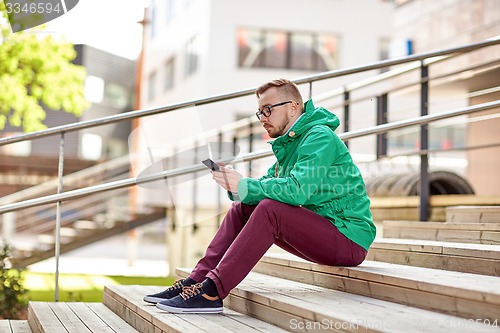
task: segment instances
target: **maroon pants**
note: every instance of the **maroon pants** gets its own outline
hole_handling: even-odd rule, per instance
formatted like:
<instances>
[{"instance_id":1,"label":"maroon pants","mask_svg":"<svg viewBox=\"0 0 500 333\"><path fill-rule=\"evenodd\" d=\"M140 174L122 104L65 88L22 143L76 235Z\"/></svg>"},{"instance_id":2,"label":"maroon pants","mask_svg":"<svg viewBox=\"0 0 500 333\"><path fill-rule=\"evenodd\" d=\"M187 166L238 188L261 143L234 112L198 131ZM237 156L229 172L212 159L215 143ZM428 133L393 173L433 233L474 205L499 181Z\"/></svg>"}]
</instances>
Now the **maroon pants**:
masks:
<instances>
[{"instance_id":1,"label":"maroon pants","mask_svg":"<svg viewBox=\"0 0 500 333\"><path fill-rule=\"evenodd\" d=\"M309 261L321 264L336 266L357 266L365 259L367 253L365 249L348 239L327 219L303 207L292 206L273 200L265 199L255 206L238 203L234 203L229 210L215 236L208 247L204 257L199 261L189 277L200 283L207 277L215 282L220 297L225 298L233 288L237 286L248 274L270 247L274 244L289 252Z\"/></svg>"}]
</instances>

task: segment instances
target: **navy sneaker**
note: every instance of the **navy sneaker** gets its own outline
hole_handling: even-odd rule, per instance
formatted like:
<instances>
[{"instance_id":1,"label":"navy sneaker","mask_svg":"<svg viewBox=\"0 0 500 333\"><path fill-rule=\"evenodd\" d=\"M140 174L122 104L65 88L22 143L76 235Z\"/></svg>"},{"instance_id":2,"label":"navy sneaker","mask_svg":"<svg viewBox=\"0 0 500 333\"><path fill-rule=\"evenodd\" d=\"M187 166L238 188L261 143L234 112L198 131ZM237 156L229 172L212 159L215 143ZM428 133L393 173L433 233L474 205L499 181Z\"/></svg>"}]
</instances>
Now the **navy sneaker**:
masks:
<instances>
[{"instance_id":1,"label":"navy sneaker","mask_svg":"<svg viewBox=\"0 0 500 333\"><path fill-rule=\"evenodd\" d=\"M206 294L203 289L201 282L188 287L184 287L181 293L177 296L167 300L162 301L156 304L156 308L173 313L196 313L200 314L213 313L222 313L223 309L223 304L222 299L218 296L213 297Z\"/></svg>"},{"instance_id":2,"label":"navy sneaker","mask_svg":"<svg viewBox=\"0 0 500 333\"><path fill-rule=\"evenodd\" d=\"M144 301L150 303L155 304L162 301L172 298L180 294L181 293L183 288L185 287L183 283L184 280L180 279L175 281L173 285L169 287L165 290L161 292L153 294L147 295L143 298Z\"/></svg>"}]
</instances>

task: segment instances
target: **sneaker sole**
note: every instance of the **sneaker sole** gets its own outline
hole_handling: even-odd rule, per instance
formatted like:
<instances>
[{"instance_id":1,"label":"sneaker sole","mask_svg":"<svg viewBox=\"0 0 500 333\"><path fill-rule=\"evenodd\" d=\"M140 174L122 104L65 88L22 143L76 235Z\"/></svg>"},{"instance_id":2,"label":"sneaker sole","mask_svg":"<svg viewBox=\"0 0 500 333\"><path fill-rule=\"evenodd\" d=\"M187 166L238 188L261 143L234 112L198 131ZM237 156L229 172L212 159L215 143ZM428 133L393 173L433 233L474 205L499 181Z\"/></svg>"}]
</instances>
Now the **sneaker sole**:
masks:
<instances>
[{"instance_id":1,"label":"sneaker sole","mask_svg":"<svg viewBox=\"0 0 500 333\"><path fill-rule=\"evenodd\" d=\"M156 307L162 310L167 311L171 313L190 313L211 314L215 314L222 313L223 311L223 307L205 308L184 308L172 307L158 303L157 302Z\"/></svg>"},{"instance_id":2,"label":"sneaker sole","mask_svg":"<svg viewBox=\"0 0 500 333\"><path fill-rule=\"evenodd\" d=\"M162 301L168 300L166 298L162 298L147 296L146 296L143 298L144 302L145 302L153 304L156 304Z\"/></svg>"}]
</instances>

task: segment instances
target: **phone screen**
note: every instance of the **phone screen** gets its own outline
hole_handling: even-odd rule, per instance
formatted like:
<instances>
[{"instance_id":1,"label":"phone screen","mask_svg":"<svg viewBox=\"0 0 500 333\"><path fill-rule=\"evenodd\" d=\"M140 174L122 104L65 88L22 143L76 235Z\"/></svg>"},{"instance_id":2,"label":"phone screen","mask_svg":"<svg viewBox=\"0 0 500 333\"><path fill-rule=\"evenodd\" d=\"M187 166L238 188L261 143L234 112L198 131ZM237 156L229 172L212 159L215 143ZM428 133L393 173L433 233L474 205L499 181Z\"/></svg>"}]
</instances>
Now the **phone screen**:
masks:
<instances>
[{"instance_id":1,"label":"phone screen","mask_svg":"<svg viewBox=\"0 0 500 333\"><path fill-rule=\"evenodd\" d=\"M219 171L220 169L218 165L214 161L210 159L207 159L202 161L203 165L204 164L210 169L214 171Z\"/></svg>"}]
</instances>

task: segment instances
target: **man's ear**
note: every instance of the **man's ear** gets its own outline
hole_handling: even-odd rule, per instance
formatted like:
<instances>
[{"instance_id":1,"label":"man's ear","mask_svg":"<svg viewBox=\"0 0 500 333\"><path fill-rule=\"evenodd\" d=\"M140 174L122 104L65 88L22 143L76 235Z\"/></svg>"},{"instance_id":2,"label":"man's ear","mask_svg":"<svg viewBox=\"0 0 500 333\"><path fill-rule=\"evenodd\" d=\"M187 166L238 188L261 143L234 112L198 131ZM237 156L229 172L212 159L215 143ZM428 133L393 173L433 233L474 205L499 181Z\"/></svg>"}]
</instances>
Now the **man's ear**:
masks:
<instances>
[{"instance_id":1,"label":"man's ear","mask_svg":"<svg viewBox=\"0 0 500 333\"><path fill-rule=\"evenodd\" d=\"M293 101L292 104L292 115L294 116L298 114L300 112L299 105L297 102Z\"/></svg>"}]
</instances>

